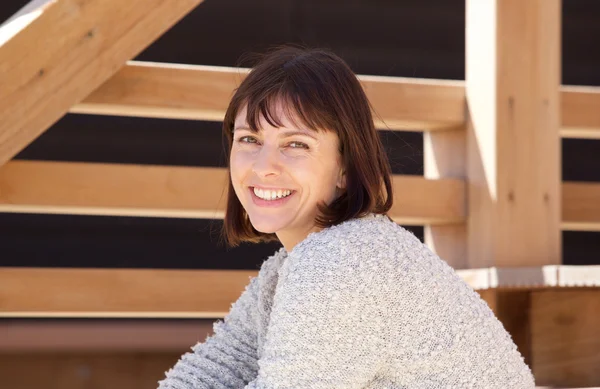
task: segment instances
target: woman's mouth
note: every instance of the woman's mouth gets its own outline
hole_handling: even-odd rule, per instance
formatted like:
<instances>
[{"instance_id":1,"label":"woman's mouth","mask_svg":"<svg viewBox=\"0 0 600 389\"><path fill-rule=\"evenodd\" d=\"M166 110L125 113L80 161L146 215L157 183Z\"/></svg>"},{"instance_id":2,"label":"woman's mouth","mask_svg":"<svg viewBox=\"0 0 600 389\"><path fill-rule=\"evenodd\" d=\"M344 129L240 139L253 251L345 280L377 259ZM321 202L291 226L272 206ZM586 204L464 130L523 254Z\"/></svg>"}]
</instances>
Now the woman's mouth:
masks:
<instances>
[{"instance_id":1,"label":"woman's mouth","mask_svg":"<svg viewBox=\"0 0 600 389\"><path fill-rule=\"evenodd\" d=\"M295 193L295 191L286 189L265 189L253 187L248 187L253 201L256 205L263 207L273 207L280 206L286 203Z\"/></svg>"}]
</instances>

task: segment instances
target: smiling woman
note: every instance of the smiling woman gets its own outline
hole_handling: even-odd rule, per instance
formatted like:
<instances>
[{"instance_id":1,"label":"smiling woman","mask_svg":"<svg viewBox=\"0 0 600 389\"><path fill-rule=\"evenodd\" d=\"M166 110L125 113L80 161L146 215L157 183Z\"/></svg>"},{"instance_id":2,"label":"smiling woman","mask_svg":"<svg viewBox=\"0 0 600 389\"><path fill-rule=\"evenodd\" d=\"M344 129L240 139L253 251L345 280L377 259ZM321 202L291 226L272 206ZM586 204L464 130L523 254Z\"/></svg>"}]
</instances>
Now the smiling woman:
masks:
<instances>
[{"instance_id":1,"label":"smiling woman","mask_svg":"<svg viewBox=\"0 0 600 389\"><path fill-rule=\"evenodd\" d=\"M283 125L279 128L273 126L263 119L260 125L260 131L254 132L245 123L247 108L243 108L237 116L230 161L231 181L236 197L247 214L251 225L260 234L275 234L288 251L311 232L315 231L319 228L314 222L318 214L318 203L325 207L338 198L345 188L345 177L341 162L340 143L336 133L329 131L298 130L298 125L285 116L281 102L274 111Z\"/></svg>"},{"instance_id":2,"label":"smiling woman","mask_svg":"<svg viewBox=\"0 0 600 389\"><path fill-rule=\"evenodd\" d=\"M341 58L325 50L282 47L267 53L236 90L222 123L229 150L230 183L223 234L229 244L278 240L283 246L263 263L257 277L253 277L224 320L214 324L214 334L185 354L160 383L160 389L222 388L273 389L277 388L350 389L418 388L433 389L444 387L500 389L534 389L534 378L506 330L484 301L450 267L410 232L395 223L387 215L393 200L389 164L373 122L371 107L357 78Z\"/></svg>"},{"instance_id":3,"label":"smiling woman","mask_svg":"<svg viewBox=\"0 0 600 389\"><path fill-rule=\"evenodd\" d=\"M374 125L370 105L360 83L349 67L338 56L324 50L305 51L290 46L273 50L255 67L235 93L224 118L223 129L229 145L231 179L224 233L229 244L236 245L243 241L257 242L279 240L288 251L310 233L371 212L383 214L391 208L393 197L389 163ZM289 196L281 199L284 191L290 191Z\"/></svg>"}]
</instances>

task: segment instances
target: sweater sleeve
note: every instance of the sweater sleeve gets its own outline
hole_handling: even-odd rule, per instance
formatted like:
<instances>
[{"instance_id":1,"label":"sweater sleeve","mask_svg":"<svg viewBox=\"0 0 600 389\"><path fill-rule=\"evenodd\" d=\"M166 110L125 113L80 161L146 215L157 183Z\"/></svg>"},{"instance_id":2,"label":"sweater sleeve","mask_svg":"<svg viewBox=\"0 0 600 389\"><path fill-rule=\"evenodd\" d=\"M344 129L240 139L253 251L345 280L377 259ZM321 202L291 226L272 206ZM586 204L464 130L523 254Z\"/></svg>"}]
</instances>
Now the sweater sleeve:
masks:
<instances>
[{"instance_id":1,"label":"sweater sleeve","mask_svg":"<svg viewBox=\"0 0 600 389\"><path fill-rule=\"evenodd\" d=\"M196 344L190 352L184 354L171 370L166 372L166 378L159 382L159 389L225 389L242 388L256 376L258 368L257 363L257 334L256 325L257 277L253 277L237 301L233 303L230 311L223 321L218 321L213 324L214 334L206 338L205 342Z\"/></svg>"},{"instance_id":2,"label":"sweater sleeve","mask_svg":"<svg viewBox=\"0 0 600 389\"><path fill-rule=\"evenodd\" d=\"M286 388L303 389L340 389L363 388L373 380L381 367L382 359L380 353L384 346L382 338L382 314L376 311L378 293L374 293L368 278L370 273L354 264L345 256L338 256L328 249L305 252L300 260L290 262L287 276L277 287L274 298L270 324L261 358L258 362L259 368L258 376L245 388L250 389L282 389Z\"/></svg>"}]
</instances>

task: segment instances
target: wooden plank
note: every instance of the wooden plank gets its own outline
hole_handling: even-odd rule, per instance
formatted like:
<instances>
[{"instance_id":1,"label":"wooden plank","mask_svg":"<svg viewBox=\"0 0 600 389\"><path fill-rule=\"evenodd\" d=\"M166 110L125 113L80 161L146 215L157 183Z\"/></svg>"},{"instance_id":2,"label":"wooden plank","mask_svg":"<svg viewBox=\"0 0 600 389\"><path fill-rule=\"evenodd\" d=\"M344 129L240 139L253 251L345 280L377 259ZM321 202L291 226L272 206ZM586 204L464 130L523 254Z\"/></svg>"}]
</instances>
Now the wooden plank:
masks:
<instances>
[{"instance_id":1,"label":"wooden plank","mask_svg":"<svg viewBox=\"0 0 600 389\"><path fill-rule=\"evenodd\" d=\"M167 353L81 353L55 354L51 353L30 355L24 353L0 354L0 375L3 379L3 387L17 389L43 388L48 389L73 389L96 388L127 389L145 389L158 387L158 380L163 379L167 370L174 366L182 353L171 352Z\"/></svg>"},{"instance_id":2,"label":"wooden plank","mask_svg":"<svg viewBox=\"0 0 600 389\"><path fill-rule=\"evenodd\" d=\"M600 183L576 182L563 182L562 187L562 228L566 230L591 231L600 231Z\"/></svg>"},{"instance_id":3,"label":"wooden plank","mask_svg":"<svg viewBox=\"0 0 600 389\"><path fill-rule=\"evenodd\" d=\"M562 260L561 222L561 163L559 127L560 48L561 36L561 4L559 0L537 1L503 0L466 0L466 95L468 110L467 152L469 189L468 254L470 267L508 267L556 265Z\"/></svg>"},{"instance_id":4,"label":"wooden plank","mask_svg":"<svg viewBox=\"0 0 600 389\"><path fill-rule=\"evenodd\" d=\"M142 165L130 165L52 162L12 161L0 168L0 212L17 212L163 217L192 218L223 218L227 195L227 174L225 169Z\"/></svg>"},{"instance_id":5,"label":"wooden plank","mask_svg":"<svg viewBox=\"0 0 600 389\"><path fill-rule=\"evenodd\" d=\"M494 312L497 317L511 336L513 341L516 345L518 350L524 358L525 363L530 367L532 366L531 322L531 308L531 290L509 290L507 291L496 291Z\"/></svg>"},{"instance_id":6,"label":"wooden plank","mask_svg":"<svg viewBox=\"0 0 600 389\"><path fill-rule=\"evenodd\" d=\"M24 320L6 320L0 321L0 354L13 353L33 353L118 352L184 352L197 342L202 341L208 336L213 334L213 326L214 320L209 319L201 320L163 320L159 321L147 320L116 320L97 320L89 319L84 321L74 320L46 320L38 321Z\"/></svg>"},{"instance_id":7,"label":"wooden plank","mask_svg":"<svg viewBox=\"0 0 600 389\"><path fill-rule=\"evenodd\" d=\"M248 73L248 69L240 68L195 65L163 64L148 62L130 61L110 79L79 103L70 108L70 112L100 115L135 116L142 117L222 121L226 110L234 91Z\"/></svg>"},{"instance_id":8,"label":"wooden plank","mask_svg":"<svg viewBox=\"0 0 600 389\"><path fill-rule=\"evenodd\" d=\"M9 160L67 112L71 106L80 101L108 79L128 60L134 57L202 1L200 0L177 0L168 2L157 0L132 0L125 2L118 0L90 0L83 2L76 0L56 0L47 4L40 15L0 46L0 118L0 165Z\"/></svg>"},{"instance_id":9,"label":"wooden plank","mask_svg":"<svg viewBox=\"0 0 600 389\"><path fill-rule=\"evenodd\" d=\"M138 269L60 269L38 268L0 268L0 317L141 317L196 318L217 318L224 317L230 309L233 302L237 300L252 277L257 275L258 271L226 270L172 270Z\"/></svg>"},{"instance_id":10,"label":"wooden plank","mask_svg":"<svg viewBox=\"0 0 600 389\"><path fill-rule=\"evenodd\" d=\"M0 47L24 29L41 15L53 0L32 0L7 20L0 24Z\"/></svg>"},{"instance_id":11,"label":"wooden plank","mask_svg":"<svg viewBox=\"0 0 600 389\"><path fill-rule=\"evenodd\" d=\"M466 176L466 132L464 128L451 131L425 131L424 136L424 176L428 179L435 179L452 178L465 180ZM467 251L467 231L465 223L442 225L424 225L424 242L441 258L455 269L468 268Z\"/></svg>"},{"instance_id":12,"label":"wooden plank","mask_svg":"<svg viewBox=\"0 0 600 389\"><path fill-rule=\"evenodd\" d=\"M129 61L123 68L82 101L70 108L71 113L217 121L222 120L234 88L244 79L250 69L226 67ZM438 129L451 129L464 127L465 83L461 81L434 80L358 75L376 113L375 120L378 128L399 130L432 131ZM561 86L561 113L562 121L561 136L566 137L600 138L600 87Z\"/></svg>"},{"instance_id":13,"label":"wooden plank","mask_svg":"<svg viewBox=\"0 0 600 389\"><path fill-rule=\"evenodd\" d=\"M223 217L227 190L227 171L221 168L160 166L28 161L12 161L0 168L0 212L44 213L165 217L218 219ZM452 227L466 220L465 184L462 180L450 178L437 180L413 176L394 175L393 180L396 195L394 206L390 214L397 222L409 225L435 225ZM562 229L600 230L600 184L565 182L562 186Z\"/></svg>"},{"instance_id":14,"label":"wooden plank","mask_svg":"<svg viewBox=\"0 0 600 389\"><path fill-rule=\"evenodd\" d=\"M597 385L600 381L600 352L600 336L598 332L600 325L600 288L593 289L553 290L536 291L532 292L532 303L531 307L533 364L532 368L536 378L536 384L569 387L583 387Z\"/></svg>"},{"instance_id":15,"label":"wooden plank","mask_svg":"<svg viewBox=\"0 0 600 389\"><path fill-rule=\"evenodd\" d=\"M34 317L57 318L184 318L215 319L224 317L249 282L250 277L258 276L258 271L218 270L79 269L29 268L0 268L0 317L25 318ZM457 274L472 288L495 301L495 291L526 291L544 289L576 289L582 285L600 286L600 266L579 266L577 271L563 266L546 266L537 268L489 268L456 270ZM558 282L558 276L565 278Z\"/></svg>"},{"instance_id":16,"label":"wooden plank","mask_svg":"<svg viewBox=\"0 0 600 389\"><path fill-rule=\"evenodd\" d=\"M153 166L56 162L12 161L0 168L0 212L16 212L163 217L192 218L223 218L226 201L228 176L225 168ZM429 180L416 176L393 176L396 202L389 215L399 223L411 225L454 223L464 221L466 216L465 181L453 179Z\"/></svg>"},{"instance_id":17,"label":"wooden plank","mask_svg":"<svg viewBox=\"0 0 600 389\"><path fill-rule=\"evenodd\" d=\"M250 69L194 65L165 64L132 61L80 103L71 108L70 113L80 113L221 121L224 115L234 90L245 77ZM460 81L416 79L359 75L359 79L375 111L375 119L377 127L398 130L436 130L454 128L464 123L464 87Z\"/></svg>"},{"instance_id":18,"label":"wooden plank","mask_svg":"<svg viewBox=\"0 0 600 389\"><path fill-rule=\"evenodd\" d=\"M561 113L562 121L561 136L572 138L587 138L600 139L600 87L578 86L561 86Z\"/></svg>"}]
</instances>

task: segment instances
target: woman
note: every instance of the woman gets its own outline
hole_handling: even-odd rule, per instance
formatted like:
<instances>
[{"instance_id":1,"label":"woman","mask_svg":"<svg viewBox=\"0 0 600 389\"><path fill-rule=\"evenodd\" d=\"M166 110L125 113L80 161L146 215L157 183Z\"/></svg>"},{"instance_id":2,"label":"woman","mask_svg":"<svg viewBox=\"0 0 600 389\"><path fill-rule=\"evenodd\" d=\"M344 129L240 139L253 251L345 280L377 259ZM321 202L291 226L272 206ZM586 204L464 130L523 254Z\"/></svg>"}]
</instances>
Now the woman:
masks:
<instances>
[{"instance_id":1,"label":"woman","mask_svg":"<svg viewBox=\"0 0 600 389\"><path fill-rule=\"evenodd\" d=\"M160 389L225 388L313 388L334 389L367 388L534 388L534 378L511 338L483 300L445 263L408 231L396 224L386 215L392 204L391 172L387 158L374 125L368 100L355 75L339 57L327 51L285 47L269 52L237 88L225 116L223 128L229 147L230 186L223 233L229 244L278 240L283 246L263 263L258 275L251 280L224 320L214 324L214 334L185 354L160 383Z\"/></svg>"}]
</instances>

